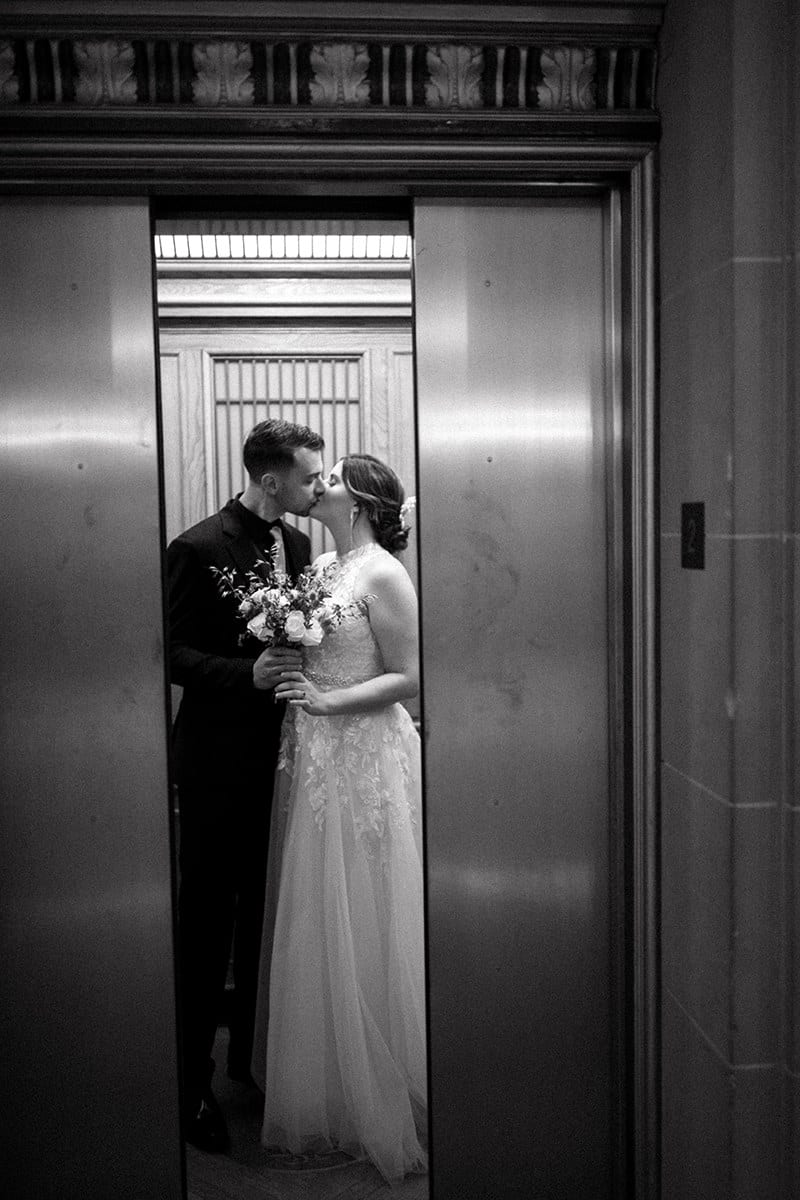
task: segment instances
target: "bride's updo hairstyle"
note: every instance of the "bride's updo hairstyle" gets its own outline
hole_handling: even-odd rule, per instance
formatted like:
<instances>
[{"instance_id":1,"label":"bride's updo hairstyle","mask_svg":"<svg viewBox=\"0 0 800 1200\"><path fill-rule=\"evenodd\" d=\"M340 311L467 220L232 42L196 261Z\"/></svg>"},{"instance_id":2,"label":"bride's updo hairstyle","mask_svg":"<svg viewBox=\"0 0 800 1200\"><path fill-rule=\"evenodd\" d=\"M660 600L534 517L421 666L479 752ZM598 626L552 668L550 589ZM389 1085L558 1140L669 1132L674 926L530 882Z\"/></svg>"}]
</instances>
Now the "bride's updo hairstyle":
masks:
<instances>
[{"instance_id":1,"label":"bride's updo hairstyle","mask_svg":"<svg viewBox=\"0 0 800 1200\"><path fill-rule=\"evenodd\" d=\"M352 454L342 459L342 479L357 506L365 513L379 545L391 553L398 553L406 548L410 531L404 527L401 511L405 498L403 487L394 471L379 459L367 454Z\"/></svg>"}]
</instances>

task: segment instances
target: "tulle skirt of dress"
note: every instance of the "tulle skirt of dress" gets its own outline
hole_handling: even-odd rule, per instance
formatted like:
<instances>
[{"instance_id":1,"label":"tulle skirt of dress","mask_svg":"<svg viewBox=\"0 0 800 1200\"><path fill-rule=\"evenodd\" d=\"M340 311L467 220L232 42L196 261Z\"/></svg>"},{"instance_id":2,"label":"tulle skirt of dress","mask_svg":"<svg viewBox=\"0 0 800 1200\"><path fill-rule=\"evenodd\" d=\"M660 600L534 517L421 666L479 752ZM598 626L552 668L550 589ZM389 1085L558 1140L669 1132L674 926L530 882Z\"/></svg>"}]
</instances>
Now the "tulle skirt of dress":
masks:
<instances>
[{"instance_id":1,"label":"tulle skirt of dress","mask_svg":"<svg viewBox=\"0 0 800 1200\"><path fill-rule=\"evenodd\" d=\"M276 783L270 844L270 864L252 1075L266 1091L262 1143L302 1154L338 1149L369 1158L388 1181L427 1166L420 1138L426 1111L426 1061L419 737L404 707L393 705L373 713L336 717L313 717L300 710L289 716Z\"/></svg>"}]
</instances>

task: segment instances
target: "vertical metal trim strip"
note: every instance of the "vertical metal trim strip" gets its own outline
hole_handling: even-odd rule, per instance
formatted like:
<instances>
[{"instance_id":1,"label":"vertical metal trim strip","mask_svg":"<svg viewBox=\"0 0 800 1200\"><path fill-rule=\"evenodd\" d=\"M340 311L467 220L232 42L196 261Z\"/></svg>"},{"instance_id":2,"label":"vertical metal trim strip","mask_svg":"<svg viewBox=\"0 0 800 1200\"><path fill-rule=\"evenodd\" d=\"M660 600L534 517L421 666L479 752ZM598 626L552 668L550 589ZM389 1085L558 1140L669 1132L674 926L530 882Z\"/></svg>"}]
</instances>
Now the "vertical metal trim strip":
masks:
<instances>
[{"instance_id":1,"label":"vertical metal trim strip","mask_svg":"<svg viewBox=\"0 0 800 1200\"><path fill-rule=\"evenodd\" d=\"M621 322L621 266L620 259L621 219L619 190L609 192L605 210L605 262L606 382L607 395L606 426L608 452L607 515L609 558L608 566L609 785L609 878L611 981L611 1076L614 1088L611 1102L616 1152L613 1164L613 1195L627 1196L627 1117L628 1113L626 1035L627 1022L625 844L628 828L627 818L625 696L626 636L625 622L626 590L624 538L624 429Z\"/></svg>"},{"instance_id":2,"label":"vertical metal trim strip","mask_svg":"<svg viewBox=\"0 0 800 1200\"><path fill-rule=\"evenodd\" d=\"M659 939L660 897L659 864L658 719L657 710L658 666L656 529L657 525L657 483L655 329L654 156L652 151L630 171L630 228L626 232L629 246L631 299L629 312L631 356L630 372L632 437L631 457L632 619L633 761L632 765L634 864L634 1131L635 1194L638 1200L658 1200L660 1193L660 952Z\"/></svg>"}]
</instances>

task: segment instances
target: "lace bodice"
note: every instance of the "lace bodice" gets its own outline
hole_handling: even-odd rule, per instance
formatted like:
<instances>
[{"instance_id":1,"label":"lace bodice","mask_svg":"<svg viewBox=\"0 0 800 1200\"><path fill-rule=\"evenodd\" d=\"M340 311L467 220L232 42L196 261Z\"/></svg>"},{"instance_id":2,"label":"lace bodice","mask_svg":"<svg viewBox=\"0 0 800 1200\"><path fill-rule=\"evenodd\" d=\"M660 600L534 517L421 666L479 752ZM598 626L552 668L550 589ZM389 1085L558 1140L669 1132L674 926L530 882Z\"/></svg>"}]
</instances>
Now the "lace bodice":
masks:
<instances>
[{"instance_id":1,"label":"lace bodice","mask_svg":"<svg viewBox=\"0 0 800 1200\"><path fill-rule=\"evenodd\" d=\"M324 827L327 810L332 799L338 810L350 809L356 833L369 854L387 855L386 831L416 825L418 804L409 800L411 775L416 778L419 739L407 710L397 702L370 711L315 717L300 708L290 708L285 718L278 769L295 780L320 829ZM370 625L367 600L355 601L356 588L366 557L389 553L373 543L341 556L323 555L314 562L314 571L325 571L333 601L348 609L341 623L325 635L320 646L304 648L304 673L321 691L347 687L385 673L381 652Z\"/></svg>"},{"instance_id":2,"label":"lace bodice","mask_svg":"<svg viewBox=\"0 0 800 1200\"><path fill-rule=\"evenodd\" d=\"M349 609L343 621L326 635L320 646L307 648L304 652L304 670L308 678L323 690L352 685L384 673L385 669L379 647L370 627L367 602L354 603L356 583L367 558L388 553L375 543L370 543L352 551L340 558L330 554L320 556L314 563L314 570L326 572L333 601Z\"/></svg>"}]
</instances>

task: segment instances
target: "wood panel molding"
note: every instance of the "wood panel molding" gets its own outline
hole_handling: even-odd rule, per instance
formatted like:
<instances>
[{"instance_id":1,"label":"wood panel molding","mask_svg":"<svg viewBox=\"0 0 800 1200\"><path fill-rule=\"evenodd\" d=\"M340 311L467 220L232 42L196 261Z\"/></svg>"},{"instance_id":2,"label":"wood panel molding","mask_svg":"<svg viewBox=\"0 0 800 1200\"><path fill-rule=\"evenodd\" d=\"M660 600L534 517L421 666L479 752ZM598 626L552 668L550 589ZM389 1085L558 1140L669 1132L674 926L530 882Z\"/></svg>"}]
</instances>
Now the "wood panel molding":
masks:
<instances>
[{"instance_id":1,"label":"wood panel molding","mask_svg":"<svg viewBox=\"0 0 800 1200\"><path fill-rule=\"evenodd\" d=\"M214 461L214 368L218 359L243 358L346 356L358 358L362 372L361 405L361 449L385 459L395 467L411 494L415 489L414 398L411 325L409 317L403 322L388 323L383 326L284 324L277 328L268 325L237 328L202 324L201 320L160 329L161 388L165 463L165 501L168 538L207 516L229 497L217 495L211 465Z\"/></svg>"},{"instance_id":2,"label":"wood panel molding","mask_svg":"<svg viewBox=\"0 0 800 1200\"><path fill-rule=\"evenodd\" d=\"M374 263L339 261L320 262L252 261L173 261L161 259L158 264L158 309L161 322L193 320L197 321L318 320L348 321L355 318L372 321L392 319L410 321L412 308L411 271L409 262L390 262L380 268Z\"/></svg>"}]
</instances>

